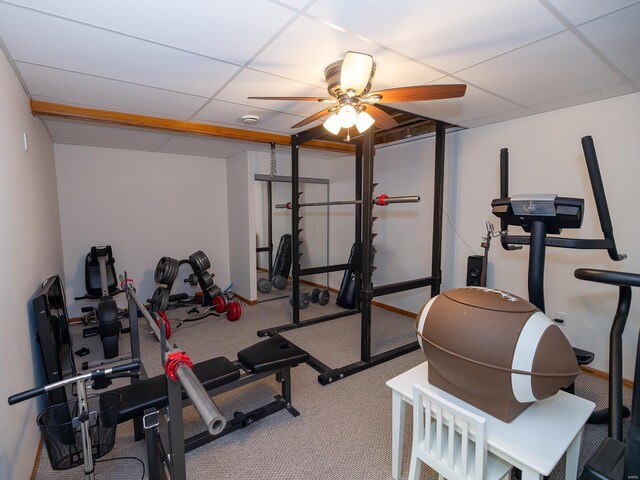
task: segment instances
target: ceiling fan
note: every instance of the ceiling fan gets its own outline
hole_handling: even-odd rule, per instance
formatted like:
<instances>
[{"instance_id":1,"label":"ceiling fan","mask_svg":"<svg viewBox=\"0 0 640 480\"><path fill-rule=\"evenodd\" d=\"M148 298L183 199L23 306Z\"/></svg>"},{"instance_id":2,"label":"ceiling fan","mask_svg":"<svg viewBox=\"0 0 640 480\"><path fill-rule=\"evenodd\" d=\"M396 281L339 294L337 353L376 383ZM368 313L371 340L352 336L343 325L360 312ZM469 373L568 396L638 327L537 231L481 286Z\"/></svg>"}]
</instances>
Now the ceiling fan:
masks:
<instances>
[{"instance_id":1,"label":"ceiling fan","mask_svg":"<svg viewBox=\"0 0 640 480\"><path fill-rule=\"evenodd\" d=\"M293 129L301 127L328 116L324 124L325 129L336 135L344 128L348 129L355 126L359 133L363 133L375 123L380 129L385 130L395 127L397 123L393 117L375 105L379 103L408 102L462 97L466 90L466 85L460 84L410 86L371 91L371 82L376 70L376 65L371 55L349 51L343 59L332 63L325 68L325 76L328 91L331 96L327 98L307 97L249 97L247 99L297 101L315 101L332 105L304 119L291 127Z\"/></svg>"}]
</instances>

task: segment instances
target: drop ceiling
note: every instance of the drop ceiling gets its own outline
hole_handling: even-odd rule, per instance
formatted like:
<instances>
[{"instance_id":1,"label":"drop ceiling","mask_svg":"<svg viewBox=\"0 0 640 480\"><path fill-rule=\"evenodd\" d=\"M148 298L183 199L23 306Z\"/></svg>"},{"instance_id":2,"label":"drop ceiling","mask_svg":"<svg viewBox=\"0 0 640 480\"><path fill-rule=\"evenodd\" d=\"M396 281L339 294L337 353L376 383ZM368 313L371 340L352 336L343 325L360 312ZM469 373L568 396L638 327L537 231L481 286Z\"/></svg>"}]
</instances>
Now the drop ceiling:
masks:
<instances>
[{"instance_id":1,"label":"drop ceiling","mask_svg":"<svg viewBox=\"0 0 640 480\"><path fill-rule=\"evenodd\" d=\"M34 100L289 135L293 124L323 108L313 102L295 102L248 100L248 96L326 96L323 68L352 50L373 54L377 67L372 90L410 85L456 83L468 84L463 98L390 105L415 114L470 128L640 91L640 2L627 0L386 0L237 0L233 1L85 0L0 0L0 41L27 94ZM226 157L248 149L267 148L246 142L218 140L173 133L43 118L54 142ZM240 117L247 114L259 115L260 123L252 127L241 124Z\"/></svg>"}]
</instances>

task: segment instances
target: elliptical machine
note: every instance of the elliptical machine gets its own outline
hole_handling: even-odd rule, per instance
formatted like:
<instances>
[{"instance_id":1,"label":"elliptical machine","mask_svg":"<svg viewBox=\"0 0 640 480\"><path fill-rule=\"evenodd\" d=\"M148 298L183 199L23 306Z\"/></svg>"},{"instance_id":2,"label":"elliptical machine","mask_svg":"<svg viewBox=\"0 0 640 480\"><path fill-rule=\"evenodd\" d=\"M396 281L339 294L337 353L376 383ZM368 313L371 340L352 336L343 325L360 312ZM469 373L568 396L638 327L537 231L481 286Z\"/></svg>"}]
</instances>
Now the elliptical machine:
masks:
<instances>
[{"instance_id":1,"label":"elliptical machine","mask_svg":"<svg viewBox=\"0 0 640 480\"><path fill-rule=\"evenodd\" d=\"M500 154L500 193L501 197L492 201L492 213L501 219L500 237L504 250L518 250L524 245L529 245L528 284L529 301L541 310L545 312L544 286L545 247L552 247L578 249L597 249L606 250L612 261L623 261L627 255L618 253L604 188L592 137L585 135L581 140L587 168L603 235L603 239L581 239L547 235L552 234L559 235L563 229L577 229L581 227L583 219L584 199L561 197L554 194L514 195L508 196L508 149L502 148ZM574 347L578 363L584 365L591 363L594 357L593 353ZM593 413L589 423L606 423L609 417L608 408ZM529 235L513 235L508 232L508 225L521 226ZM573 383L569 389L573 394ZM629 414L627 409L625 416Z\"/></svg>"},{"instance_id":2,"label":"elliptical machine","mask_svg":"<svg viewBox=\"0 0 640 480\"><path fill-rule=\"evenodd\" d=\"M120 325L118 308L113 296L123 292L118 286L111 246L93 246L85 259L85 280L86 294L75 298L75 300L90 299L98 299L98 305L96 309L92 307L83 307L82 311L93 315L98 322L97 332L101 337L105 359L110 359L118 356L119 350L118 340L121 327ZM93 333L84 331L85 336L89 336Z\"/></svg>"},{"instance_id":3,"label":"elliptical machine","mask_svg":"<svg viewBox=\"0 0 640 480\"><path fill-rule=\"evenodd\" d=\"M638 340L635 366L631 421L625 444L623 441L622 369L622 346L621 337L625 327L631 304L631 287L640 287L640 275L631 273L590 269L579 269L574 272L575 277L582 280L619 286L619 299L611 330L610 345L609 401L610 409L608 428L608 437L603 440L594 454L587 462L581 476L581 480L595 480L610 479L615 480L640 478L640 334Z\"/></svg>"}]
</instances>

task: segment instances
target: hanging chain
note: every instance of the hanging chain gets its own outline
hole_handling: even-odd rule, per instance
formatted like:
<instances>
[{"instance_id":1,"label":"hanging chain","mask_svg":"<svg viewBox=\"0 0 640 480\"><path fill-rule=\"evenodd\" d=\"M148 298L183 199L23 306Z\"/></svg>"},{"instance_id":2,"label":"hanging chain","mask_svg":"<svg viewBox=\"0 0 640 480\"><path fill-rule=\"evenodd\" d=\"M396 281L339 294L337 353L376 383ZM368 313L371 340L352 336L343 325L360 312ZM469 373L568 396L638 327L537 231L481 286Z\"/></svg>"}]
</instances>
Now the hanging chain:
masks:
<instances>
[{"instance_id":1,"label":"hanging chain","mask_svg":"<svg viewBox=\"0 0 640 480\"><path fill-rule=\"evenodd\" d=\"M270 176L272 179L276 173L277 175L277 163L275 149L276 145L274 141L270 143L271 149L271 155L270 172Z\"/></svg>"}]
</instances>

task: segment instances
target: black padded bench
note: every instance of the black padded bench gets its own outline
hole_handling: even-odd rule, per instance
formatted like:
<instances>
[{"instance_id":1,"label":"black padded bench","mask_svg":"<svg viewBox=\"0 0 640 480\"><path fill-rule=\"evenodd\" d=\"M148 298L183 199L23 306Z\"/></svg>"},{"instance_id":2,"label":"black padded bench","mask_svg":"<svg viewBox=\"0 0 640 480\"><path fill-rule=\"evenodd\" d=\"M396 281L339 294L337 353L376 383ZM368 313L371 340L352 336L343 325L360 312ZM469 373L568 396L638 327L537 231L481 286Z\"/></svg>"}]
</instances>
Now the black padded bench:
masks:
<instances>
[{"instance_id":1,"label":"black padded bench","mask_svg":"<svg viewBox=\"0 0 640 480\"><path fill-rule=\"evenodd\" d=\"M225 357L218 357L194 364L193 371L208 392L213 396L253 382L271 375L276 375L277 381L282 384L282 395L275 396L275 401L247 413L235 412L233 419L227 421L227 426L223 432L215 437L203 432L185 440L185 450L189 451L282 409L286 409L294 416L300 415L291 405L290 369L308 360L309 354L278 334L238 352L238 361L233 362ZM168 403L166 377L162 374L111 390L122 395L118 423L141 417L151 409L156 410L166 407ZM183 391L183 400L187 398ZM143 438L137 435L136 440Z\"/></svg>"}]
</instances>

